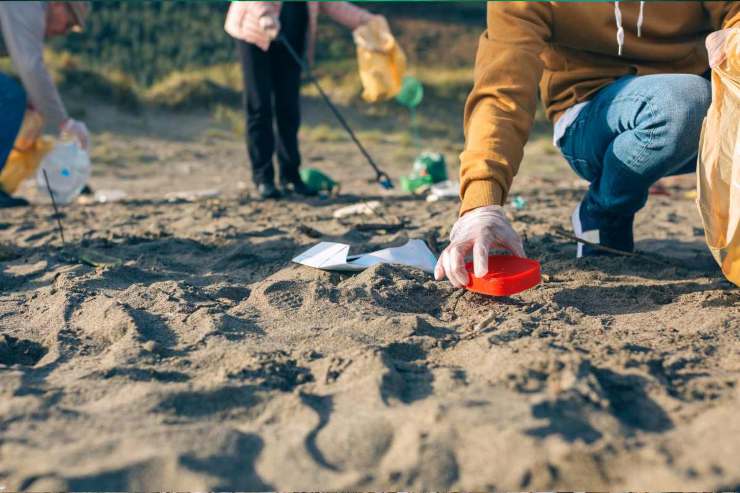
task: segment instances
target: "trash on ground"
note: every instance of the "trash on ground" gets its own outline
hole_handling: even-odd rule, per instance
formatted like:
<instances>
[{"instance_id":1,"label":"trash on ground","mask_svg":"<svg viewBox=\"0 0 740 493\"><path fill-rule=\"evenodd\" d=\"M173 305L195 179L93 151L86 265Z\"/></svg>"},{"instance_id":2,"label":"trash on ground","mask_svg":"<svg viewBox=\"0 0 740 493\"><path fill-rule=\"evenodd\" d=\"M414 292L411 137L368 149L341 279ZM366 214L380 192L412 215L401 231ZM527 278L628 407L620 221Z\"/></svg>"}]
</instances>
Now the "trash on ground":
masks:
<instances>
[{"instance_id":1,"label":"trash on ground","mask_svg":"<svg viewBox=\"0 0 740 493\"><path fill-rule=\"evenodd\" d=\"M404 191L416 194L421 194L429 190L433 182L430 176L417 176L411 175L409 176L402 176L400 180L402 188Z\"/></svg>"},{"instance_id":2,"label":"trash on ground","mask_svg":"<svg viewBox=\"0 0 740 493\"><path fill-rule=\"evenodd\" d=\"M217 197L221 195L221 190L215 188L213 189L195 190L191 191L173 192L165 194L165 198L169 201L183 201L192 202L204 199Z\"/></svg>"},{"instance_id":3,"label":"trash on ground","mask_svg":"<svg viewBox=\"0 0 740 493\"><path fill-rule=\"evenodd\" d=\"M341 185L330 177L325 173L314 168L301 168L300 173L301 180L310 190L316 193L325 193L330 195L334 195L339 193Z\"/></svg>"},{"instance_id":4,"label":"trash on ground","mask_svg":"<svg viewBox=\"0 0 740 493\"><path fill-rule=\"evenodd\" d=\"M65 248L62 252L62 256L66 261L88 265L92 267L119 267L123 262L121 259L107 255L95 250L87 248L72 247L70 248Z\"/></svg>"},{"instance_id":5,"label":"trash on ground","mask_svg":"<svg viewBox=\"0 0 740 493\"><path fill-rule=\"evenodd\" d=\"M740 52L730 50L727 59L712 69L712 101L703 125L699 148L697 179L698 196L697 203L704 227L706 244L728 280L740 287ZM740 46L740 32L734 30L726 42L728 46Z\"/></svg>"},{"instance_id":6,"label":"trash on ground","mask_svg":"<svg viewBox=\"0 0 740 493\"><path fill-rule=\"evenodd\" d=\"M91 165L88 153L84 150L74 141L61 141L54 144L53 148L44 156L36 173L37 186L43 197L48 197L50 190L57 204L68 204L79 195L89 179L91 171Z\"/></svg>"},{"instance_id":7,"label":"trash on ground","mask_svg":"<svg viewBox=\"0 0 740 493\"><path fill-rule=\"evenodd\" d=\"M535 260L508 255L490 255L489 260L489 273L481 278L475 277L472 262L466 264L466 268L470 274L470 280L466 289L477 293L492 296L510 296L538 285L541 281L541 272L540 263Z\"/></svg>"},{"instance_id":8,"label":"trash on ground","mask_svg":"<svg viewBox=\"0 0 740 493\"><path fill-rule=\"evenodd\" d=\"M415 160L413 166L413 170L411 174L401 178L401 183L403 190L412 193L419 193L425 187L448 180L446 163L443 155L440 153L426 151L420 154Z\"/></svg>"},{"instance_id":9,"label":"trash on ground","mask_svg":"<svg viewBox=\"0 0 740 493\"><path fill-rule=\"evenodd\" d=\"M340 208L333 212L333 218L338 219L355 215L376 215L381 205L379 201L368 201Z\"/></svg>"},{"instance_id":10,"label":"trash on ground","mask_svg":"<svg viewBox=\"0 0 740 493\"><path fill-rule=\"evenodd\" d=\"M330 242L321 242L293 259L293 262L323 270L344 271L361 271L371 266L381 263L410 266L418 268L428 273L433 273L437 259L424 241L417 239L411 239L403 246L384 249L360 255L349 255L350 245L346 244Z\"/></svg>"},{"instance_id":11,"label":"trash on ground","mask_svg":"<svg viewBox=\"0 0 740 493\"><path fill-rule=\"evenodd\" d=\"M512 199L511 204L512 202L512 207L516 210L522 210L526 208L527 207L528 201L519 195L517 195Z\"/></svg>"},{"instance_id":12,"label":"trash on ground","mask_svg":"<svg viewBox=\"0 0 740 493\"><path fill-rule=\"evenodd\" d=\"M112 189L108 190L97 190L94 195L94 201L98 203L105 203L118 202L123 200L127 197L127 193L122 190L116 189Z\"/></svg>"},{"instance_id":13,"label":"trash on ground","mask_svg":"<svg viewBox=\"0 0 740 493\"><path fill-rule=\"evenodd\" d=\"M433 202L446 199L450 199L454 200L459 198L460 188L459 182L447 180L442 182L434 184L430 187L430 191L426 198L426 202Z\"/></svg>"}]
</instances>

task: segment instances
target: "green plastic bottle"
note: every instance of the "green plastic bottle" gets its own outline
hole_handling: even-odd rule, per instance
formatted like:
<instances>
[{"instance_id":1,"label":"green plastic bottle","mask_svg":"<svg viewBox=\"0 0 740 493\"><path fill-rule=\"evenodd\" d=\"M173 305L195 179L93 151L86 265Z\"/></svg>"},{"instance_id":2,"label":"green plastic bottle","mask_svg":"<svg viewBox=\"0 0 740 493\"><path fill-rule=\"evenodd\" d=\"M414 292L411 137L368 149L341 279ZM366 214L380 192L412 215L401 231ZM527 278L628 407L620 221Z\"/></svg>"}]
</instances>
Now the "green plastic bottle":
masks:
<instances>
[{"instance_id":1,"label":"green plastic bottle","mask_svg":"<svg viewBox=\"0 0 740 493\"><path fill-rule=\"evenodd\" d=\"M317 193L321 192L325 192L330 194L339 192L340 184L332 179L326 174L314 168L302 168L300 171L300 176L302 181L308 188Z\"/></svg>"}]
</instances>

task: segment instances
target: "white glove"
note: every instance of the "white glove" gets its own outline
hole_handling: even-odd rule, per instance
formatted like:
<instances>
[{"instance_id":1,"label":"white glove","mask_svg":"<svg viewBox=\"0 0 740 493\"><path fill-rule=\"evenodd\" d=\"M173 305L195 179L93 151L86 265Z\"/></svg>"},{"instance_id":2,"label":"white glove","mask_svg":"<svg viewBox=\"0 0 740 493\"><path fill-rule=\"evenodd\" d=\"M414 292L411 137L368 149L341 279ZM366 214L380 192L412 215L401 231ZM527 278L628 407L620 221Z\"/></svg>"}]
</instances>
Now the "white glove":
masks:
<instances>
[{"instance_id":1,"label":"white glove","mask_svg":"<svg viewBox=\"0 0 740 493\"><path fill-rule=\"evenodd\" d=\"M740 40L740 28L730 28L716 31L707 36L705 43L707 49L710 67L713 69L722 64L728 58L730 47L730 43L729 43L731 36L737 36ZM736 46L740 46L739 42Z\"/></svg>"},{"instance_id":2,"label":"white glove","mask_svg":"<svg viewBox=\"0 0 740 493\"><path fill-rule=\"evenodd\" d=\"M89 132L84 122L68 118L62 125L60 129L60 138L71 138L77 141L78 145L84 150L88 151L90 143L90 137Z\"/></svg>"},{"instance_id":3,"label":"white glove","mask_svg":"<svg viewBox=\"0 0 740 493\"><path fill-rule=\"evenodd\" d=\"M268 42L276 38L280 30L280 24L278 19L271 11L275 9L266 8L263 4L266 2L231 1L225 21L224 28L227 33L236 39L247 41L251 29L250 22L251 18L250 14L259 15L258 23L266 38L264 43L261 42L255 43L266 51Z\"/></svg>"},{"instance_id":4,"label":"white glove","mask_svg":"<svg viewBox=\"0 0 740 493\"><path fill-rule=\"evenodd\" d=\"M266 15L259 18L259 23L260 27L270 40L276 39L280 31L280 23L278 18L270 15Z\"/></svg>"},{"instance_id":5,"label":"white glove","mask_svg":"<svg viewBox=\"0 0 740 493\"><path fill-rule=\"evenodd\" d=\"M497 205L475 208L458 219L452 229L450 236L451 244L442 252L435 269L435 279L442 280L446 276L455 287L464 287L469 284L469 275L465 267L465 256L472 251L475 276L479 278L485 276L488 272L488 264L489 250L493 247L501 247L508 250L518 257L525 257L522 241L509 222L502 207Z\"/></svg>"}]
</instances>

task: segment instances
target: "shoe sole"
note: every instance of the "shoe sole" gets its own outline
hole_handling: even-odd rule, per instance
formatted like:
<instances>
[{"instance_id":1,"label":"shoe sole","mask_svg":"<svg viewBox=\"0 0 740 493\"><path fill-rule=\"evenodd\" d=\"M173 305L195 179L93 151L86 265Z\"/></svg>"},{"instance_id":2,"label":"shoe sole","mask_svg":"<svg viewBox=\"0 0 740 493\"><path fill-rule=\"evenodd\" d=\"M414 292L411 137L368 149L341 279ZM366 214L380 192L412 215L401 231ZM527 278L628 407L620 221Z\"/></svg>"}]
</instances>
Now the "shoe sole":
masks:
<instances>
[{"instance_id":1,"label":"shoe sole","mask_svg":"<svg viewBox=\"0 0 740 493\"><path fill-rule=\"evenodd\" d=\"M580 219L580 209L582 205L581 201L575 209L571 217L572 226L576 237L595 244L600 244L600 237L599 230L589 230L584 234L582 223ZM582 258L583 256L584 243L580 242L577 242L577 258Z\"/></svg>"},{"instance_id":2,"label":"shoe sole","mask_svg":"<svg viewBox=\"0 0 740 493\"><path fill-rule=\"evenodd\" d=\"M580 211L581 203L579 203L572 214L571 219L573 229L576 237L581 238L583 233L582 228L582 224L580 218ZM577 242L577 258L582 258L583 254L583 248L584 244L580 242Z\"/></svg>"}]
</instances>

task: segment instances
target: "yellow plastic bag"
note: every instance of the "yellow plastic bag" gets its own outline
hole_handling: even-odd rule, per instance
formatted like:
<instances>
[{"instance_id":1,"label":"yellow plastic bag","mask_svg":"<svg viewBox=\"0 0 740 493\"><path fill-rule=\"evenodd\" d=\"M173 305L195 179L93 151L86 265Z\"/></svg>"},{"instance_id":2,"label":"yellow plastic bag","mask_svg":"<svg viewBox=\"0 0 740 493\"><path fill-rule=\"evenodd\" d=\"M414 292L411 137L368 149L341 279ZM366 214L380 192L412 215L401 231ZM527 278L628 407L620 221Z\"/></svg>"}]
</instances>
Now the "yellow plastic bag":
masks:
<instances>
[{"instance_id":1,"label":"yellow plastic bag","mask_svg":"<svg viewBox=\"0 0 740 493\"><path fill-rule=\"evenodd\" d=\"M697 179L698 192L697 203L703 222L707 244L726 277L740 287L740 37L736 31L727 41L728 55L724 62L712 70L712 102L703 126L699 151Z\"/></svg>"},{"instance_id":2,"label":"yellow plastic bag","mask_svg":"<svg viewBox=\"0 0 740 493\"><path fill-rule=\"evenodd\" d=\"M376 102L390 99L400 92L404 75L406 70L406 58L403 52L390 32L387 24L383 18L377 17L352 32L357 48L357 54L360 76L363 87L363 99L368 102Z\"/></svg>"},{"instance_id":3,"label":"yellow plastic bag","mask_svg":"<svg viewBox=\"0 0 740 493\"><path fill-rule=\"evenodd\" d=\"M41 161L46 154L53 146L53 141L49 138L45 137L41 137L32 144L25 146L26 150L21 150L14 148L11 152L0 174L0 188L9 194L14 193L22 182L34 175Z\"/></svg>"}]
</instances>

